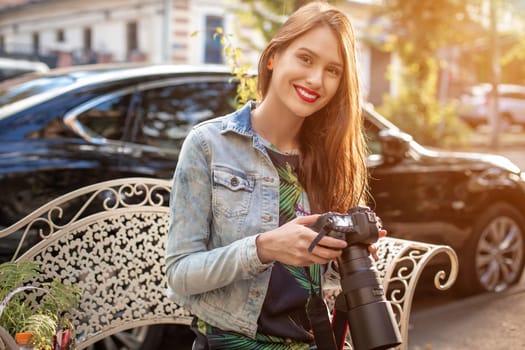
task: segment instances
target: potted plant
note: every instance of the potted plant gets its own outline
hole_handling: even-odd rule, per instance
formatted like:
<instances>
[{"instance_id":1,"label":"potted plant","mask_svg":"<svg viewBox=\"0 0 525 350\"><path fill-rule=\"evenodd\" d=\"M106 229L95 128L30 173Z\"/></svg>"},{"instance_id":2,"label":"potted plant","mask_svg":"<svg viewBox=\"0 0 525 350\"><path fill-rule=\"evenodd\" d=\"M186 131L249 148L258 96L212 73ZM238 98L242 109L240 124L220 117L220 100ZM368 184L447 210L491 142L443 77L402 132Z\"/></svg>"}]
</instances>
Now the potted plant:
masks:
<instances>
[{"instance_id":1,"label":"potted plant","mask_svg":"<svg viewBox=\"0 0 525 350\"><path fill-rule=\"evenodd\" d=\"M75 344L71 340L73 333L73 327L67 316L68 312L78 305L80 292L76 286L64 284L56 280L37 286L31 284L41 274L39 264L32 262L8 262L0 264L0 314L0 324L12 337L20 342L27 341L29 348L46 350L67 349L73 348ZM36 303L27 303L26 293L41 292Z\"/></svg>"}]
</instances>

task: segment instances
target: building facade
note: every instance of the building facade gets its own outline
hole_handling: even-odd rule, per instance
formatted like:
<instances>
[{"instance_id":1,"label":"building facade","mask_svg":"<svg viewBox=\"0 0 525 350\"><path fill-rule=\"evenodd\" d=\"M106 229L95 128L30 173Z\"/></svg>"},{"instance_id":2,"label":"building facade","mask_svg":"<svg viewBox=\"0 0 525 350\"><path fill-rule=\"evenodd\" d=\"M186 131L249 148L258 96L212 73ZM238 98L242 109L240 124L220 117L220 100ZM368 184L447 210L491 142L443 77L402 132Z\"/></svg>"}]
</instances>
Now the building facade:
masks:
<instances>
[{"instance_id":1,"label":"building facade","mask_svg":"<svg viewBox=\"0 0 525 350\"><path fill-rule=\"evenodd\" d=\"M144 61L152 63L174 63L221 62L220 43L216 40L209 40L205 33L212 27L228 25L225 1L209 0L60 0L42 0L6 8L0 11L0 52L17 55L50 57L57 56L57 62L51 66L70 65L59 58L71 53L71 64L102 62Z\"/></svg>"},{"instance_id":2,"label":"building facade","mask_svg":"<svg viewBox=\"0 0 525 350\"><path fill-rule=\"evenodd\" d=\"M39 59L54 67L93 63L141 61L151 63L197 64L202 63L223 63L224 58L220 41L212 35L217 27L223 27L225 33L233 33L237 30L235 16L228 6L236 6L233 0L25 0L18 0L13 6L0 8L0 55ZM390 89L385 74L390 57L365 44L366 40L359 40L359 60L361 64L362 80L367 99L374 103L380 102L382 94ZM346 1L339 5L352 19L359 39L363 36L370 21L372 6L368 1ZM256 67L258 53L245 49L242 54L252 66ZM372 81L376 87L371 89Z\"/></svg>"}]
</instances>

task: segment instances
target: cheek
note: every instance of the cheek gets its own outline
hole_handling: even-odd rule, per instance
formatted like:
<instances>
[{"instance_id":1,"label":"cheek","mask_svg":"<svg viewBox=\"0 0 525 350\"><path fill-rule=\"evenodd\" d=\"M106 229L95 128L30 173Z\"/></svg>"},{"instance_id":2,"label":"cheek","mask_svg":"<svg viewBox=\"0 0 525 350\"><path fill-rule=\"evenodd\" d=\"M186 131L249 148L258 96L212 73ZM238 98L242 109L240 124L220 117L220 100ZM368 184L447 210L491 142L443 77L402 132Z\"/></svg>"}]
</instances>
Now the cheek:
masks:
<instances>
[{"instance_id":1,"label":"cheek","mask_svg":"<svg viewBox=\"0 0 525 350\"><path fill-rule=\"evenodd\" d=\"M325 85L325 87L327 94L326 94L329 99L330 99L335 96L339 88L341 83L341 79L329 79Z\"/></svg>"}]
</instances>

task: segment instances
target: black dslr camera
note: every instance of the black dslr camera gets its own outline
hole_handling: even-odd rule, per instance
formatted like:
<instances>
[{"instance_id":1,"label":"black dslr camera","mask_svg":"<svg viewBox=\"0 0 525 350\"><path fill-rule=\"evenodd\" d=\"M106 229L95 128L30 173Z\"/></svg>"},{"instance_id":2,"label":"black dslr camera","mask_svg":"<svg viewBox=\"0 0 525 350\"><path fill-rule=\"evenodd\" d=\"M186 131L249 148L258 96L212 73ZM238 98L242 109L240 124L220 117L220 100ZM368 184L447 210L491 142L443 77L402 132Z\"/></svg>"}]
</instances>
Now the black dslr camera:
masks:
<instances>
[{"instance_id":1,"label":"black dslr camera","mask_svg":"<svg viewBox=\"0 0 525 350\"><path fill-rule=\"evenodd\" d=\"M379 232L382 228L381 222L374 212L367 207L354 207L345 214L331 212L321 215L311 228L319 234L309 248L310 252L324 235L326 235L347 241L347 245L338 261L342 292L340 296L346 304L344 308L347 318L353 345L355 350L388 349L401 344L401 338L390 303L386 300L383 288L369 255L368 245L377 241Z\"/></svg>"}]
</instances>

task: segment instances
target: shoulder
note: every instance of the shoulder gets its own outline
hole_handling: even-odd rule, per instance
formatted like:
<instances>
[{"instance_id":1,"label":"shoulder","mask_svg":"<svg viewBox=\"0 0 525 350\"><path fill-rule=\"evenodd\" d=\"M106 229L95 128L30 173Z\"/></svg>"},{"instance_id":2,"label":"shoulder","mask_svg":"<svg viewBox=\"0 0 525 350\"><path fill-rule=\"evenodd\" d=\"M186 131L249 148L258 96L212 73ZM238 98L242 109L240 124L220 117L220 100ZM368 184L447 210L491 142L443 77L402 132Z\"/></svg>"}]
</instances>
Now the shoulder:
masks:
<instances>
[{"instance_id":1,"label":"shoulder","mask_svg":"<svg viewBox=\"0 0 525 350\"><path fill-rule=\"evenodd\" d=\"M219 131L224 128L224 124L228 122L226 121L231 118L232 113L226 115L212 118L201 122L195 125L192 129L192 131L202 132L215 130Z\"/></svg>"},{"instance_id":2,"label":"shoulder","mask_svg":"<svg viewBox=\"0 0 525 350\"><path fill-rule=\"evenodd\" d=\"M199 123L192 127L185 139L183 145L197 147L204 149L205 153L209 153L215 144L223 145L226 140L222 136L233 118L234 118L237 112L236 112L206 120Z\"/></svg>"},{"instance_id":3,"label":"shoulder","mask_svg":"<svg viewBox=\"0 0 525 350\"><path fill-rule=\"evenodd\" d=\"M202 122L193 127L192 132L199 133L204 135L210 134L214 135L218 133L225 133L232 131L240 134L249 135L253 133L251 126L251 121L250 117L251 115L252 103L247 103L244 107L226 115L210 119Z\"/></svg>"}]
</instances>

